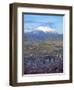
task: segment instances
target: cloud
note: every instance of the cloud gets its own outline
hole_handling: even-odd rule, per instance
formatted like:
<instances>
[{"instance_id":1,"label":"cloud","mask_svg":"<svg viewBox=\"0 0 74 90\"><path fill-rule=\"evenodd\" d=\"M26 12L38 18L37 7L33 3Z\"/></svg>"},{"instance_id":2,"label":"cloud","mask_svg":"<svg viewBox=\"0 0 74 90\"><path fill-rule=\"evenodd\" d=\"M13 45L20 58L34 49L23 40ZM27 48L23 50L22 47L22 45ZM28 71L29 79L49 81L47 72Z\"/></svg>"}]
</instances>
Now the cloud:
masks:
<instances>
[{"instance_id":1,"label":"cloud","mask_svg":"<svg viewBox=\"0 0 74 90\"><path fill-rule=\"evenodd\" d=\"M45 32L56 32L55 29L45 26L41 26L37 27L37 31L38 30Z\"/></svg>"}]
</instances>

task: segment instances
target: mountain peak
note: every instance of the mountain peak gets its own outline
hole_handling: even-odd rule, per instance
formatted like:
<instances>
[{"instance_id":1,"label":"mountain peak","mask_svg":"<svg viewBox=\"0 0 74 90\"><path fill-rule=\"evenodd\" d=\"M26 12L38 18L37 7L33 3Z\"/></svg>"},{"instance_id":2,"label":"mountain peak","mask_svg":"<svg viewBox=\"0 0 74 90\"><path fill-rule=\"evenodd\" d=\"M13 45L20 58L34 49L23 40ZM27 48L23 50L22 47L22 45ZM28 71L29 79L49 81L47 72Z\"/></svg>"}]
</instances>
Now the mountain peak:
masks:
<instances>
[{"instance_id":1,"label":"mountain peak","mask_svg":"<svg viewBox=\"0 0 74 90\"><path fill-rule=\"evenodd\" d=\"M55 29L49 28L51 27L44 26L40 26L36 29L39 31L42 31L46 33L49 32L53 32L51 33L55 32L54 33L56 32Z\"/></svg>"}]
</instances>

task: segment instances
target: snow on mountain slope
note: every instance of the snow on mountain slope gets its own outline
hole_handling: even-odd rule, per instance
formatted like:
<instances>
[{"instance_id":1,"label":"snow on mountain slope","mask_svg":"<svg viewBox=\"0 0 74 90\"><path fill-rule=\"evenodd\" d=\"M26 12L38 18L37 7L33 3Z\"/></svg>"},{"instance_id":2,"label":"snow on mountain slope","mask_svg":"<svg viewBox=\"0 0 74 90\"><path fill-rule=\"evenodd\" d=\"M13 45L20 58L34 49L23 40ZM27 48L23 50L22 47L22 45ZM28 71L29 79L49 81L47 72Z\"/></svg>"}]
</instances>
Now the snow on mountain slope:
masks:
<instances>
[{"instance_id":1,"label":"snow on mountain slope","mask_svg":"<svg viewBox=\"0 0 74 90\"><path fill-rule=\"evenodd\" d=\"M55 29L49 28L51 27L44 26L40 26L36 28L38 29L36 30L42 31L46 33L47 32L56 32Z\"/></svg>"}]
</instances>

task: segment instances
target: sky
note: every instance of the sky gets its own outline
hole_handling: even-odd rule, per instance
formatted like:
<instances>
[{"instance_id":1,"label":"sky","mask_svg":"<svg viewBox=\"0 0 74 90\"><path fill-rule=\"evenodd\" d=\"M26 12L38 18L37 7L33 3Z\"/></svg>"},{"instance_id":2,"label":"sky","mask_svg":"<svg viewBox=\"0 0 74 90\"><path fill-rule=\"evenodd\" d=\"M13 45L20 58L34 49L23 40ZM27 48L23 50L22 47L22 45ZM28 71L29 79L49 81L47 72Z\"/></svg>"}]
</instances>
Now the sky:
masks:
<instances>
[{"instance_id":1,"label":"sky","mask_svg":"<svg viewBox=\"0 0 74 90\"><path fill-rule=\"evenodd\" d=\"M33 14L24 14L24 32L31 32L36 30L40 30L46 32L56 32L60 34L63 34L63 17L65 16L61 15L41 15L37 14L39 15Z\"/></svg>"}]
</instances>

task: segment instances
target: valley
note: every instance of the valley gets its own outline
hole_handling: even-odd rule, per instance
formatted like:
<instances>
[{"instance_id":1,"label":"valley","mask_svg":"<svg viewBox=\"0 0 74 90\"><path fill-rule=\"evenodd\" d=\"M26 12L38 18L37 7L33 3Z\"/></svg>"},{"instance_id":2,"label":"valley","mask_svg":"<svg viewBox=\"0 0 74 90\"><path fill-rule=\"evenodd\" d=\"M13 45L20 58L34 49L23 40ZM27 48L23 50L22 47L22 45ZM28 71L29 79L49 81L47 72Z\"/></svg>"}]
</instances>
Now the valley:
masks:
<instances>
[{"instance_id":1,"label":"valley","mask_svg":"<svg viewBox=\"0 0 74 90\"><path fill-rule=\"evenodd\" d=\"M34 74L49 73L62 73L63 71L63 42L64 41L60 40L55 39L57 40L52 39L54 40L47 40L35 41L37 42L33 41L32 42L26 41L24 41L24 74Z\"/></svg>"}]
</instances>

